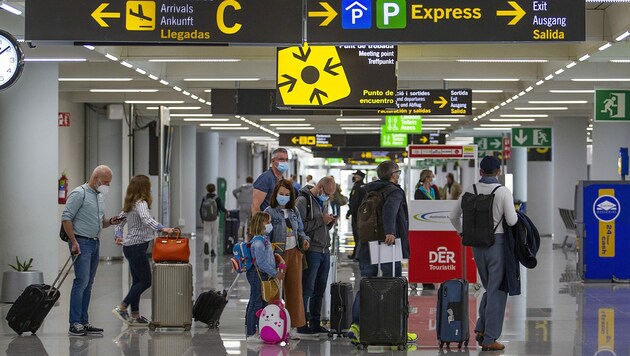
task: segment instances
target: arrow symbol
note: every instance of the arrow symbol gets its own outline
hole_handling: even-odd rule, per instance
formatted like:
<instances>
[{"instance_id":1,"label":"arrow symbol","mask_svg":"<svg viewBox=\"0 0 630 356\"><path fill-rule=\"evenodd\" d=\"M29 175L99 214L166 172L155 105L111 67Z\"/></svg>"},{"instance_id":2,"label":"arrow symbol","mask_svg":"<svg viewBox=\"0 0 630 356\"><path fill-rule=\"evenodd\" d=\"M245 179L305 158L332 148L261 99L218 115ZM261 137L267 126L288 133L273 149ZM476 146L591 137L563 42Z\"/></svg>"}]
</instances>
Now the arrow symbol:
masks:
<instances>
[{"instance_id":1,"label":"arrow symbol","mask_svg":"<svg viewBox=\"0 0 630 356\"><path fill-rule=\"evenodd\" d=\"M293 144L297 144L299 142L299 138L294 136L295 137L292 137L291 141Z\"/></svg>"},{"instance_id":2,"label":"arrow symbol","mask_svg":"<svg viewBox=\"0 0 630 356\"><path fill-rule=\"evenodd\" d=\"M520 129L517 136L514 137L514 138L518 143L522 145L527 139L528 137L527 135L523 136L524 131L521 129Z\"/></svg>"},{"instance_id":3,"label":"arrow symbol","mask_svg":"<svg viewBox=\"0 0 630 356\"><path fill-rule=\"evenodd\" d=\"M326 26L337 16L337 12L326 2L319 2L319 4L323 7L325 11L309 11L308 13L308 17L325 17L325 19L321 22L319 26L321 27Z\"/></svg>"},{"instance_id":4,"label":"arrow symbol","mask_svg":"<svg viewBox=\"0 0 630 356\"><path fill-rule=\"evenodd\" d=\"M518 4L517 2L513 1L508 1L508 4L514 9L512 10L497 10L496 15L499 16L513 17L513 19L507 24L510 25L516 25L520 20L526 13Z\"/></svg>"},{"instance_id":5,"label":"arrow symbol","mask_svg":"<svg viewBox=\"0 0 630 356\"><path fill-rule=\"evenodd\" d=\"M422 144L423 143L427 143L428 140L430 140L426 137L428 136L421 136L420 140Z\"/></svg>"},{"instance_id":6,"label":"arrow symbol","mask_svg":"<svg viewBox=\"0 0 630 356\"><path fill-rule=\"evenodd\" d=\"M104 11L110 3L103 3L97 7L91 15L98 24L102 27L109 27L109 25L102 19L107 18L121 18L120 13L114 12L104 12Z\"/></svg>"},{"instance_id":7,"label":"arrow symbol","mask_svg":"<svg viewBox=\"0 0 630 356\"><path fill-rule=\"evenodd\" d=\"M490 144L493 148L497 149L497 148L501 147L501 139L494 139L494 140L490 142Z\"/></svg>"},{"instance_id":8,"label":"arrow symbol","mask_svg":"<svg viewBox=\"0 0 630 356\"><path fill-rule=\"evenodd\" d=\"M316 88L315 88L312 93L312 94L309 99L312 104L315 98L316 98L318 102L318 105L322 105L321 95L322 96L326 97L328 96L327 93Z\"/></svg>"},{"instance_id":9,"label":"arrow symbol","mask_svg":"<svg viewBox=\"0 0 630 356\"><path fill-rule=\"evenodd\" d=\"M291 92L294 88L297 82L297 79L287 74L283 74L282 77L286 79L287 79L287 81L280 83L278 83L278 88L288 85L290 85L288 91L289 92Z\"/></svg>"},{"instance_id":10,"label":"arrow symbol","mask_svg":"<svg viewBox=\"0 0 630 356\"><path fill-rule=\"evenodd\" d=\"M300 47L299 49L300 53L299 55L295 53L293 53L293 56L297 59L302 61L305 62L307 61L311 51L310 47L307 48L306 52L304 52L304 47Z\"/></svg>"},{"instance_id":11,"label":"arrow symbol","mask_svg":"<svg viewBox=\"0 0 630 356\"><path fill-rule=\"evenodd\" d=\"M333 59L332 57L328 59L326 64L324 68L324 71L334 76L337 76L339 73L333 71L334 68L342 66L341 65L341 63L336 63L338 64L330 65Z\"/></svg>"},{"instance_id":12,"label":"arrow symbol","mask_svg":"<svg viewBox=\"0 0 630 356\"><path fill-rule=\"evenodd\" d=\"M449 102L443 96L439 96L440 100L435 100L434 103L440 105L439 108L443 108Z\"/></svg>"}]
</instances>

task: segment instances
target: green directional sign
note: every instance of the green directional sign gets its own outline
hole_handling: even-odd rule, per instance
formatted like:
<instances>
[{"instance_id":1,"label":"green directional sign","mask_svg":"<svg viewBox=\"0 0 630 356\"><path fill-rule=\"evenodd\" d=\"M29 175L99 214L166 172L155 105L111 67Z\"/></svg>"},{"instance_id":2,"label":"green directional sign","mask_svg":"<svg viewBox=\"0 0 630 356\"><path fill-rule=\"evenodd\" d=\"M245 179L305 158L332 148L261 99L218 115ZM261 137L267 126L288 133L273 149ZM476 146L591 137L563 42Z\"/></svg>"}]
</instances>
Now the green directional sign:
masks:
<instances>
[{"instance_id":1,"label":"green directional sign","mask_svg":"<svg viewBox=\"0 0 630 356\"><path fill-rule=\"evenodd\" d=\"M422 123L421 116L394 115L392 116L385 116L385 124L381 128L381 132L412 133L420 133L422 130Z\"/></svg>"},{"instance_id":2,"label":"green directional sign","mask_svg":"<svg viewBox=\"0 0 630 356\"><path fill-rule=\"evenodd\" d=\"M594 109L595 113L595 121L630 121L630 90L598 90L595 91Z\"/></svg>"},{"instance_id":3,"label":"green directional sign","mask_svg":"<svg viewBox=\"0 0 630 356\"><path fill-rule=\"evenodd\" d=\"M522 128L512 128L512 147L551 147L552 143L552 128Z\"/></svg>"},{"instance_id":4,"label":"green directional sign","mask_svg":"<svg viewBox=\"0 0 630 356\"><path fill-rule=\"evenodd\" d=\"M382 132L380 138L380 147L406 147L408 144L408 135L405 133L390 133Z\"/></svg>"},{"instance_id":5,"label":"green directional sign","mask_svg":"<svg viewBox=\"0 0 630 356\"><path fill-rule=\"evenodd\" d=\"M478 151L503 151L503 137L474 137L474 142L478 147Z\"/></svg>"}]
</instances>

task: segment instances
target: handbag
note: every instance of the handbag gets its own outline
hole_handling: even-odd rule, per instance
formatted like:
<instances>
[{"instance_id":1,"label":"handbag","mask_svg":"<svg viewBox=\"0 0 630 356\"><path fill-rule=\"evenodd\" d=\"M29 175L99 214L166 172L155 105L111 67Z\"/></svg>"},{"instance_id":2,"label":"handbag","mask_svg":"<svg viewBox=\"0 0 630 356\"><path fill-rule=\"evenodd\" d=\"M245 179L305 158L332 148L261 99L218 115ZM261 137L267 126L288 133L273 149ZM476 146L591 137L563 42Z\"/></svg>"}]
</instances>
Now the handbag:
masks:
<instances>
[{"instance_id":1,"label":"handbag","mask_svg":"<svg viewBox=\"0 0 630 356\"><path fill-rule=\"evenodd\" d=\"M154 262L178 262L189 263L190 252L189 241L187 238L180 238L180 229L175 229L174 236L161 236L156 238L153 248L152 257Z\"/></svg>"},{"instance_id":2,"label":"handbag","mask_svg":"<svg viewBox=\"0 0 630 356\"><path fill-rule=\"evenodd\" d=\"M279 293L280 289L279 282L277 278L271 278L267 280L262 280L259 269L256 267L261 284L261 291L262 299L266 302L271 302L280 299Z\"/></svg>"},{"instance_id":3,"label":"handbag","mask_svg":"<svg viewBox=\"0 0 630 356\"><path fill-rule=\"evenodd\" d=\"M64 242L68 242L69 241L69 237L66 232L63 225L63 223L62 221L59 235L60 239Z\"/></svg>"}]
</instances>

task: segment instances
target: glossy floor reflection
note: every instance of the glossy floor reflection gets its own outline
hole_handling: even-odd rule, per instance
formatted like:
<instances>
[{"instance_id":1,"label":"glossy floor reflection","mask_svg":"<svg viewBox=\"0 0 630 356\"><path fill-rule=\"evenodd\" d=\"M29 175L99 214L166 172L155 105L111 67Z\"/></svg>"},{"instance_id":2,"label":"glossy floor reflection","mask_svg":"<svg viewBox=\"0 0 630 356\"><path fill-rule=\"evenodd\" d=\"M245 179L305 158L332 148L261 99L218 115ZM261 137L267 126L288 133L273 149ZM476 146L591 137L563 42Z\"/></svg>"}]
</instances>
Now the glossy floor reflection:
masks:
<instances>
[{"instance_id":1,"label":"glossy floor reflection","mask_svg":"<svg viewBox=\"0 0 630 356\"><path fill-rule=\"evenodd\" d=\"M209 330L204 324L196 323L190 332L175 329L157 332L137 328L129 329L111 314L111 310L122 298L127 289L126 265L121 261L101 262L94 287L89 320L95 325L105 329L104 335L99 337L73 337L67 335L68 301L70 278L63 287L59 305L55 306L37 334L18 337L8 326L4 318L11 305L1 303L2 321L0 329L0 354L13 355L256 355L340 355L373 353L392 354L442 355L447 354L564 355L629 354L630 340L625 331L630 330L630 285L584 284L576 280L576 255L566 250L554 250L550 239L544 239L536 270L523 270L523 295L509 298L503 336L499 339L506 344L506 350L498 353L481 352L473 338L467 350L440 350L437 345L435 328L436 298L435 291L411 291L410 303L416 312L409 317L409 328L419 334L419 343L408 351L393 351L386 347L371 347L366 351L357 351L344 338L311 340L300 340L284 347L277 345L246 345L244 338L244 317L249 288L245 277L238 280L223 315L219 329ZM230 269L228 256L220 255L213 259L203 254L203 242L198 238L192 245L192 262L194 266L195 297L202 291L227 288L236 277ZM354 277L359 267L345 257L347 247L347 220L340 227L342 239L338 279L358 283ZM481 292L471 288L471 328L476 314L476 306ZM141 313L150 318L150 292L146 292L141 303Z\"/></svg>"}]
</instances>

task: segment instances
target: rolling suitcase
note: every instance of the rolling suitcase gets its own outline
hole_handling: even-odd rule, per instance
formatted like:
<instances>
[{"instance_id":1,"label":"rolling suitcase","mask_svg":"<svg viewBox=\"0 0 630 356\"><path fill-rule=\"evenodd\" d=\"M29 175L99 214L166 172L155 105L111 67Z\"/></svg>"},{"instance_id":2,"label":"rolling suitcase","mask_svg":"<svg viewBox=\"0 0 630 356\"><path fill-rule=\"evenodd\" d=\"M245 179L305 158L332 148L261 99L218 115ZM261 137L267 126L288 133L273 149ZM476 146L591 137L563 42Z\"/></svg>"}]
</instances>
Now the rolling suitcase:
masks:
<instances>
[{"instance_id":1,"label":"rolling suitcase","mask_svg":"<svg viewBox=\"0 0 630 356\"><path fill-rule=\"evenodd\" d=\"M211 329L219 327L220 318L224 309L228 302L229 297L232 290L241 275L239 272L235 278L228 290L224 290L221 292L214 290L203 292L199 295L194 304L192 313L194 320L200 321L206 324Z\"/></svg>"},{"instance_id":2,"label":"rolling suitcase","mask_svg":"<svg viewBox=\"0 0 630 356\"><path fill-rule=\"evenodd\" d=\"M436 318L436 328L439 347L442 348L445 343L448 348L451 342L458 343L458 348L461 348L462 344L467 348L469 341L469 316L468 312L469 298L469 283L465 280L466 272L466 265L464 262L463 271L464 279L451 279L441 284L438 292ZM466 249L462 245L464 260L466 262Z\"/></svg>"},{"instance_id":3,"label":"rolling suitcase","mask_svg":"<svg viewBox=\"0 0 630 356\"><path fill-rule=\"evenodd\" d=\"M238 240L239 226L239 210L230 210L227 215L225 220L224 229L224 254L228 255L233 253L233 248L235 244Z\"/></svg>"},{"instance_id":4,"label":"rolling suitcase","mask_svg":"<svg viewBox=\"0 0 630 356\"><path fill-rule=\"evenodd\" d=\"M361 280L360 287L360 301L361 305L360 318L361 322L360 341L357 348L365 348L370 345L386 345L397 346L399 350L406 350L408 329L408 280L404 277L366 277ZM395 271L395 259L396 249L392 248L393 254L392 271ZM377 263L380 273L380 252Z\"/></svg>"},{"instance_id":5,"label":"rolling suitcase","mask_svg":"<svg viewBox=\"0 0 630 356\"><path fill-rule=\"evenodd\" d=\"M59 289L72 268L75 260L70 256L55 279L52 285L42 284L33 284L27 287L14 303L7 314L6 319L10 327L19 335L29 330L33 335L38 330L47 315L60 296ZM72 262L68 268L70 261Z\"/></svg>"},{"instance_id":6,"label":"rolling suitcase","mask_svg":"<svg viewBox=\"0 0 630 356\"><path fill-rule=\"evenodd\" d=\"M149 324L149 328L152 330L163 327L178 327L190 330L192 323L193 286L192 271L192 266L188 263L155 263L153 268L152 299L152 320Z\"/></svg>"},{"instance_id":7,"label":"rolling suitcase","mask_svg":"<svg viewBox=\"0 0 630 356\"><path fill-rule=\"evenodd\" d=\"M329 336L336 334L342 336L346 336L351 324L352 320L353 288L351 283L336 282L331 284L331 288L330 292L331 296L331 305L330 328Z\"/></svg>"}]
</instances>

